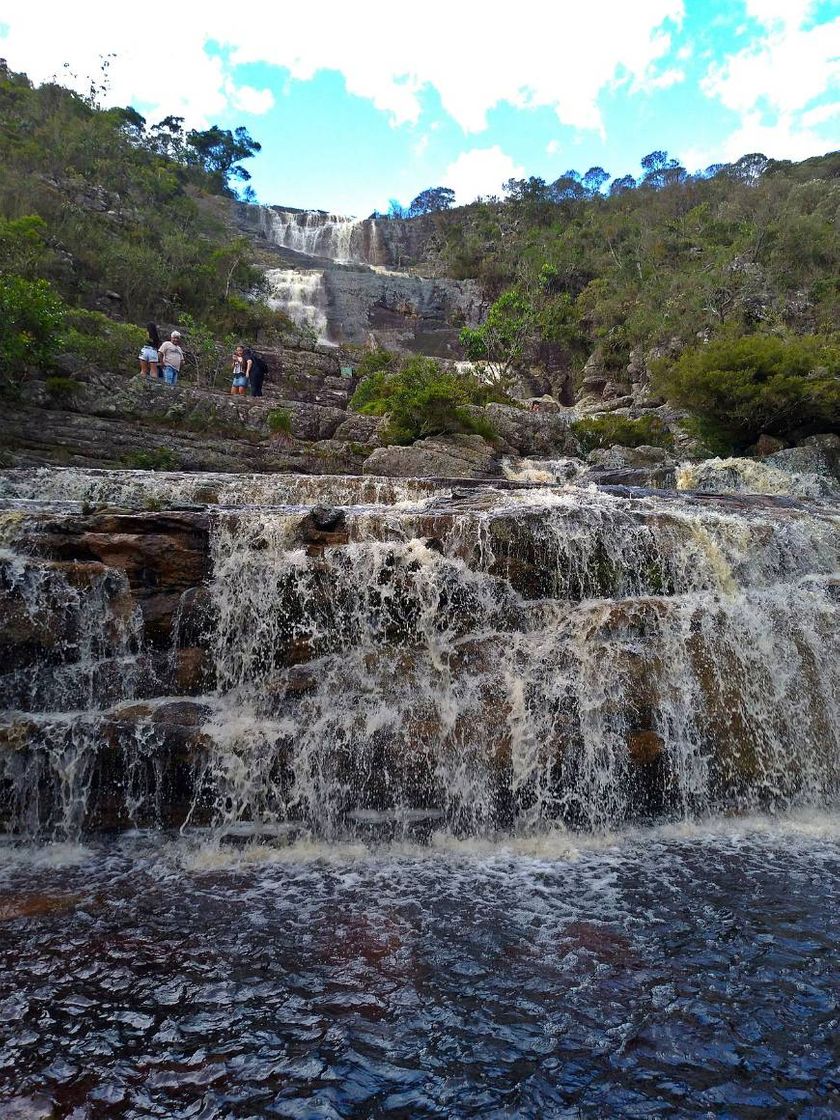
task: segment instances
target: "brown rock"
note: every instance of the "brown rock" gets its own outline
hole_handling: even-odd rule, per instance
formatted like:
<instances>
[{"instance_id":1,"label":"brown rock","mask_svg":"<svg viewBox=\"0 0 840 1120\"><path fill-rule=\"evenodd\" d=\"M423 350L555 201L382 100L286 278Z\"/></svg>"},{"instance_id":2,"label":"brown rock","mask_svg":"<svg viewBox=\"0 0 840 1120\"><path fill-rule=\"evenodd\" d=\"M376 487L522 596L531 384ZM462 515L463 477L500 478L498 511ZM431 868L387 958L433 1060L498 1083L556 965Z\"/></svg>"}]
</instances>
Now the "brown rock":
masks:
<instances>
[{"instance_id":1,"label":"brown rock","mask_svg":"<svg viewBox=\"0 0 840 1120\"><path fill-rule=\"evenodd\" d=\"M627 738L628 753L633 761L642 765L646 765L655 761L661 754L664 748L663 740L657 733L651 730L644 730L631 732Z\"/></svg>"},{"instance_id":2,"label":"brown rock","mask_svg":"<svg viewBox=\"0 0 840 1120\"><path fill-rule=\"evenodd\" d=\"M763 432L759 437L754 446L753 451L756 457L762 458L784 449L786 445L784 441Z\"/></svg>"}]
</instances>

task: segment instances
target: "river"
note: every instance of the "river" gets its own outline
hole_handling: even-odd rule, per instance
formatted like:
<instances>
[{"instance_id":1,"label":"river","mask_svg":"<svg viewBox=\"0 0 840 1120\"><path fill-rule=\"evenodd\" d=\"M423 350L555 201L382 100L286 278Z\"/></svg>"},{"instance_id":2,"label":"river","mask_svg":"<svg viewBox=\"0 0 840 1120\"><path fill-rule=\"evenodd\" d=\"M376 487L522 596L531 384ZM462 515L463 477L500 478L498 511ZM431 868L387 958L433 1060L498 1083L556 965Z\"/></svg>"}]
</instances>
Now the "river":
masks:
<instances>
[{"instance_id":1,"label":"river","mask_svg":"<svg viewBox=\"0 0 840 1120\"><path fill-rule=\"evenodd\" d=\"M41 469L0 474L0 576L3 580L0 751L0 1116L24 1120L502 1117L587 1119L653 1117L826 1120L840 1115L838 916L840 909L838 577L840 526L835 502L801 498L663 492L546 482L223 476Z\"/></svg>"}]
</instances>

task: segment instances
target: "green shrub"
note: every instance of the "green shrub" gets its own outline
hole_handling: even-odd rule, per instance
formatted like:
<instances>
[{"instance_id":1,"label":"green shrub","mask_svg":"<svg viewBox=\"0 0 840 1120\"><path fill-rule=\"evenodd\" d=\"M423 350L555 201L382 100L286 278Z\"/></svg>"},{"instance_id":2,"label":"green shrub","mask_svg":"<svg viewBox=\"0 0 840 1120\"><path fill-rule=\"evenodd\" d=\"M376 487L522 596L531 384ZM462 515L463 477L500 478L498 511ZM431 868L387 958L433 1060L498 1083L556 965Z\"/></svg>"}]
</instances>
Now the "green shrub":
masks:
<instances>
[{"instance_id":1,"label":"green shrub","mask_svg":"<svg viewBox=\"0 0 840 1120\"><path fill-rule=\"evenodd\" d=\"M810 336L785 338L753 335L713 341L703 347L687 351L672 363L660 363L653 372L657 389L695 414L709 436L738 448L749 446L762 432L787 438L836 426L840 420L840 339L836 336Z\"/></svg>"},{"instance_id":2,"label":"green shrub","mask_svg":"<svg viewBox=\"0 0 840 1120\"><path fill-rule=\"evenodd\" d=\"M387 370L393 366L395 358L393 353L383 348L378 347L372 350L366 350L356 365L355 374L361 378L366 378L377 372Z\"/></svg>"},{"instance_id":3,"label":"green shrub","mask_svg":"<svg viewBox=\"0 0 840 1120\"><path fill-rule=\"evenodd\" d=\"M46 379L45 386L46 390L50 397L57 400L69 400L78 392L80 387L79 383L71 378L63 376L51 376Z\"/></svg>"},{"instance_id":4,"label":"green shrub","mask_svg":"<svg viewBox=\"0 0 840 1120\"><path fill-rule=\"evenodd\" d=\"M291 435L292 431L292 416L289 410L285 408L276 408L267 413L267 421L269 429L276 434Z\"/></svg>"},{"instance_id":5,"label":"green shrub","mask_svg":"<svg viewBox=\"0 0 840 1120\"><path fill-rule=\"evenodd\" d=\"M28 368L38 368L48 364L60 347L66 309L62 300L45 280L28 280L13 274L0 274L0 372L11 377L17 376Z\"/></svg>"},{"instance_id":6,"label":"green shrub","mask_svg":"<svg viewBox=\"0 0 840 1120\"><path fill-rule=\"evenodd\" d=\"M388 423L382 434L387 443L409 444L418 439L437 434L460 432L473 432L489 439L497 438L495 431L486 419L473 417L465 406L483 403L502 396L498 390L484 384L473 375L456 373L443 369L434 359L418 356L410 359L397 371L379 370L364 379L357 388L350 403L352 408L367 415L389 415Z\"/></svg>"},{"instance_id":7,"label":"green shrub","mask_svg":"<svg viewBox=\"0 0 840 1120\"><path fill-rule=\"evenodd\" d=\"M136 367L138 351L146 339L146 331L134 324L114 321L100 312L77 309L67 311L66 322L68 329L64 341L64 346L68 353L79 358L97 369L112 372Z\"/></svg>"},{"instance_id":8,"label":"green shrub","mask_svg":"<svg viewBox=\"0 0 840 1120\"><path fill-rule=\"evenodd\" d=\"M122 460L125 466L132 469L153 470L174 470L178 468L178 459L169 449L161 448L157 448L146 451L133 452L124 456Z\"/></svg>"},{"instance_id":9,"label":"green shrub","mask_svg":"<svg viewBox=\"0 0 840 1120\"><path fill-rule=\"evenodd\" d=\"M570 428L578 440L585 455L594 450L618 445L627 447L652 446L667 448L673 447L673 437L659 417L645 416L635 420L624 416L606 415L605 416L585 418L572 424Z\"/></svg>"}]
</instances>

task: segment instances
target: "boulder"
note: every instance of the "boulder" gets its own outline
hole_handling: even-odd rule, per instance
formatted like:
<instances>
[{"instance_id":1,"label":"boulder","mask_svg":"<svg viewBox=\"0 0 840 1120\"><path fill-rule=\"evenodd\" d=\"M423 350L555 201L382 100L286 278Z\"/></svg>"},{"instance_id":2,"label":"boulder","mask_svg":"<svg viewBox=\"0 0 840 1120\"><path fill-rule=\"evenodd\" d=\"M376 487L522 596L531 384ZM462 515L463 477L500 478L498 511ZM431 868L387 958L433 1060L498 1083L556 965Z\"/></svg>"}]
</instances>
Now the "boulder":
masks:
<instances>
[{"instance_id":1,"label":"boulder","mask_svg":"<svg viewBox=\"0 0 840 1120\"><path fill-rule=\"evenodd\" d=\"M339 424L334 433L334 439L355 442L375 446L380 445L380 429L383 425L382 418L351 413Z\"/></svg>"},{"instance_id":2,"label":"boulder","mask_svg":"<svg viewBox=\"0 0 840 1120\"><path fill-rule=\"evenodd\" d=\"M672 461L670 453L664 448L647 445L632 448L620 445L614 445L608 449L596 449L589 453L587 460L591 465L608 469L641 468L653 466L661 466Z\"/></svg>"},{"instance_id":3,"label":"boulder","mask_svg":"<svg viewBox=\"0 0 840 1120\"><path fill-rule=\"evenodd\" d=\"M499 450L517 453L521 455L553 458L576 454L578 450L577 441L570 430L570 426L576 415L574 410L565 408L550 397L552 408L541 408L536 412L499 403L492 403L483 408L471 407L467 410L477 419L489 422L500 439L507 446Z\"/></svg>"},{"instance_id":4,"label":"boulder","mask_svg":"<svg viewBox=\"0 0 840 1120\"><path fill-rule=\"evenodd\" d=\"M795 447L777 451L767 456L763 462L787 473L796 474L811 474L823 476L840 484L840 434L825 433L808 437Z\"/></svg>"},{"instance_id":5,"label":"boulder","mask_svg":"<svg viewBox=\"0 0 840 1120\"><path fill-rule=\"evenodd\" d=\"M391 446L378 448L364 461L363 474L399 477L455 477L476 478L501 476L502 472L498 455L492 446L480 436L472 434L454 434L430 437L408 446Z\"/></svg>"},{"instance_id":6,"label":"boulder","mask_svg":"<svg viewBox=\"0 0 840 1120\"><path fill-rule=\"evenodd\" d=\"M759 458L763 458L785 449L786 445L784 441L768 434L762 433L756 442L752 450L754 455Z\"/></svg>"}]
</instances>

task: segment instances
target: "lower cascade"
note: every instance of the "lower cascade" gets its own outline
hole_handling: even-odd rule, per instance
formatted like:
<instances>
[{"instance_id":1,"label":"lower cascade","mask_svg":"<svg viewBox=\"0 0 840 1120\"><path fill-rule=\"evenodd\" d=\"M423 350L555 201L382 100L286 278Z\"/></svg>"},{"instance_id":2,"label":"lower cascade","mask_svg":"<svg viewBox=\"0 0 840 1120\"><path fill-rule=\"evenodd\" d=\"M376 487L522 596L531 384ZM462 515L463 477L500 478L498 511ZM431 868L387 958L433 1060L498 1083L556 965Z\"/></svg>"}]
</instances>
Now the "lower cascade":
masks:
<instances>
[{"instance_id":1,"label":"lower cascade","mask_svg":"<svg viewBox=\"0 0 840 1120\"><path fill-rule=\"evenodd\" d=\"M0 547L4 671L0 679L0 818L12 837L63 839L112 828L207 828L217 837L317 838L533 836L560 828L599 833L641 820L693 820L732 812L830 807L840 787L840 608L840 516L832 506L804 500L507 481L266 477L250 486L247 478L42 469L37 472L3 472Z\"/></svg>"}]
</instances>

